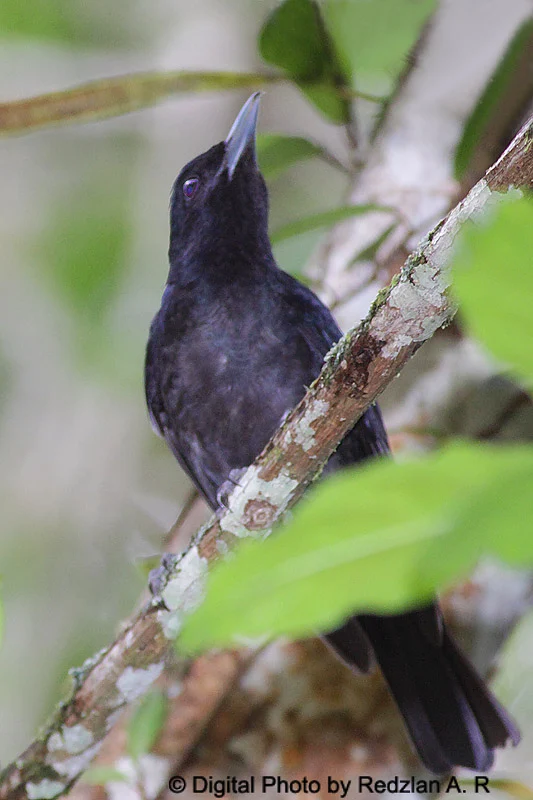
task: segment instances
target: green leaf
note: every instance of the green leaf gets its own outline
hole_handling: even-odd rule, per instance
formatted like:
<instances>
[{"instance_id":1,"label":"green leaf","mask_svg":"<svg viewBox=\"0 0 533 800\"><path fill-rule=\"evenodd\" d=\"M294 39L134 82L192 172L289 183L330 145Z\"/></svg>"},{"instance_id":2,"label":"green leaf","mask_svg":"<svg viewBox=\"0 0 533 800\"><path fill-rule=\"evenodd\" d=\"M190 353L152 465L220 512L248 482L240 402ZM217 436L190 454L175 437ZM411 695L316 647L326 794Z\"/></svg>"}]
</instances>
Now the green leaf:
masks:
<instances>
[{"instance_id":1,"label":"green leaf","mask_svg":"<svg viewBox=\"0 0 533 800\"><path fill-rule=\"evenodd\" d=\"M341 124L349 122L351 117L349 99L350 86L327 29L318 4L312 0L284 0L271 14L266 21L259 35L259 50L264 60L284 70L290 79L294 81L309 99L313 103L332 121Z\"/></svg>"},{"instance_id":2,"label":"green leaf","mask_svg":"<svg viewBox=\"0 0 533 800\"><path fill-rule=\"evenodd\" d=\"M530 60L533 34L533 19L528 19L520 27L510 43L504 55L497 66L466 124L455 154L455 175L457 179L461 180L472 161L476 150L496 112L498 106L501 102L505 102L509 86L513 80L518 62L525 56ZM527 93L531 89L526 84L524 88Z\"/></svg>"},{"instance_id":3,"label":"green leaf","mask_svg":"<svg viewBox=\"0 0 533 800\"><path fill-rule=\"evenodd\" d=\"M362 205L343 206L327 211L314 214L309 216L286 224L276 229L271 235L271 241L275 244L288 238L317 229L328 227L340 221L372 211L379 211L390 212L394 209L370 204Z\"/></svg>"},{"instance_id":4,"label":"green leaf","mask_svg":"<svg viewBox=\"0 0 533 800\"><path fill-rule=\"evenodd\" d=\"M495 356L508 364L529 380L533 379L533 315L531 305L533 294L533 199L526 197L518 199L506 198L493 210L493 214L481 223L469 222L462 232L458 254L454 261L454 286L462 312L471 331Z\"/></svg>"},{"instance_id":5,"label":"green leaf","mask_svg":"<svg viewBox=\"0 0 533 800\"><path fill-rule=\"evenodd\" d=\"M266 21L260 33L259 44L261 54L264 59L286 71L295 80L311 81L321 77L325 67L329 66L329 55L319 8L313 0L284 0L271 14Z\"/></svg>"},{"instance_id":6,"label":"green leaf","mask_svg":"<svg viewBox=\"0 0 533 800\"><path fill-rule=\"evenodd\" d=\"M142 755L150 752L165 722L167 715L167 699L165 694L158 690L153 690L144 698L130 719L127 730L127 747L128 753L132 759L136 760Z\"/></svg>"},{"instance_id":7,"label":"green leaf","mask_svg":"<svg viewBox=\"0 0 533 800\"><path fill-rule=\"evenodd\" d=\"M533 514L533 448L519 447L500 452L496 447L493 452L487 450L489 457L486 464L481 464L482 482L479 487L472 486L472 478L463 471L463 477L471 482L471 491L446 537L434 541L420 562L422 572L427 569L436 588L449 585L472 566L483 552L488 552L512 565L523 566L533 562L533 542L527 529Z\"/></svg>"},{"instance_id":8,"label":"green leaf","mask_svg":"<svg viewBox=\"0 0 533 800\"><path fill-rule=\"evenodd\" d=\"M321 147L302 137L292 137L279 134L266 133L257 135L257 153L259 166L264 177L268 180L277 177L290 167L299 162L320 155L324 152Z\"/></svg>"},{"instance_id":9,"label":"green leaf","mask_svg":"<svg viewBox=\"0 0 533 800\"><path fill-rule=\"evenodd\" d=\"M170 96L180 93L213 91L233 89L256 89L280 79L256 73L208 72L179 72L163 73L139 73L87 83L67 90L4 103L0 103L0 136L18 135L53 126L75 123L85 123L125 114L152 106Z\"/></svg>"},{"instance_id":10,"label":"green leaf","mask_svg":"<svg viewBox=\"0 0 533 800\"><path fill-rule=\"evenodd\" d=\"M357 79L361 74L381 75L389 78L392 87L405 66L405 59L419 37L422 27L436 8L436 0L328 0L324 5L325 19L343 63L345 74L352 75Z\"/></svg>"},{"instance_id":11,"label":"green leaf","mask_svg":"<svg viewBox=\"0 0 533 800\"><path fill-rule=\"evenodd\" d=\"M100 786L104 786L109 783L114 782L129 782L127 777L118 770L110 766L95 766L84 772L81 779L83 783Z\"/></svg>"},{"instance_id":12,"label":"green leaf","mask_svg":"<svg viewBox=\"0 0 533 800\"><path fill-rule=\"evenodd\" d=\"M335 81L325 80L321 83L316 82L311 85L300 83L299 88L309 101L318 108L327 119L336 124L346 124L350 122L351 118L350 102L344 98L346 97L341 91L342 86ZM349 92L348 86L345 91Z\"/></svg>"},{"instance_id":13,"label":"green leaf","mask_svg":"<svg viewBox=\"0 0 533 800\"><path fill-rule=\"evenodd\" d=\"M207 597L203 605L187 620L178 645L189 651L233 643L240 637L287 634L299 636L333 628L352 612L394 613L426 602L439 587L467 573L485 550L504 557L511 554L515 563L533 562L530 522L533 512L533 493L526 491L514 507L520 488L533 480L533 449L522 447L497 447L467 444L451 446L431 457L400 464L385 460L336 476L318 486L310 497L298 506L289 525L266 541L245 541L232 559L216 566L210 575ZM486 527L488 512L475 519L485 502L501 505L497 522Z\"/></svg>"}]
</instances>

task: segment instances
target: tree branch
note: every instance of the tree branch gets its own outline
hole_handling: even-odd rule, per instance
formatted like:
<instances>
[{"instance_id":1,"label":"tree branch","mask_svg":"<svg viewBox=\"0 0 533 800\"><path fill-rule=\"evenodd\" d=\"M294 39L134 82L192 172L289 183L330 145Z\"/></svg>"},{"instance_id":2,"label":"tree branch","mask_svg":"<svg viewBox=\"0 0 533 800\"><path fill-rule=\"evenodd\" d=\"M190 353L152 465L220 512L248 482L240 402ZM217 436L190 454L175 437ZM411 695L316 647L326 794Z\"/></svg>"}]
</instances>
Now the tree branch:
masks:
<instances>
[{"instance_id":1,"label":"tree branch","mask_svg":"<svg viewBox=\"0 0 533 800\"><path fill-rule=\"evenodd\" d=\"M182 556L171 558L160 587L161 598L146 605L109 648L72 673L74 685L70 697L59 707L45 732L0 776L0 798L53 798L62 795L88 766L119 713L129 703L143 694L162 672L169 643L178 633L183 619L202 600L208 563L217 559L235 544L237 539L271 529L304 492L345 434L424 342L453 316L455 310L447 292L450 278L446 265L453 242L462 224L482 211L495 192L505 191L509 186L533 186L533 118L529 119L505 153L462 201L426 238L406 262L400 274L378 296L362 325L346 334L329 353L321 374L252 466L229 499L229 509L205 525Z\"/></svg>"}]
</instances>

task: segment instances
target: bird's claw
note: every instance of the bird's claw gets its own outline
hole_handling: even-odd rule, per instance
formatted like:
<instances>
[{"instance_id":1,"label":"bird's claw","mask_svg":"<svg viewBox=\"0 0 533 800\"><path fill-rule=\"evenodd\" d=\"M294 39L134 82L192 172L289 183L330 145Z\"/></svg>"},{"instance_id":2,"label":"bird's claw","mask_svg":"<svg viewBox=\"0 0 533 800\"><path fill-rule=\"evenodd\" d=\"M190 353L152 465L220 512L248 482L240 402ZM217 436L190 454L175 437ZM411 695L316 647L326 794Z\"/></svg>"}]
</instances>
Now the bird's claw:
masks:
<instances>
[{"instance_id":1,"label":"bird's claw","mask_svg":"<svg viewBox=\"0 0 533 800\"><path fill-rule=\"evenodd\" d=\"M160 565L156 568L150 571L148 582L148 587L151 593L154 597L158 597L165 587L171 572L176 563L177 557L173 554L166 554L162 556Z\"/></svg>"},{"instance_id":2,"label":"bird's claw","mask_svg":"<svg viewBox=\"0 0 533 800\"><path fill-rule=\"evenodd\" d=\"M222 483L217 492L217 500L218 508L216 512L219 517L224 511L229 509L229 497L236 486L240 485L239 481L246 472L246 468L238 468L230 470L227 480Z\"/></svg>"}]
</instances>

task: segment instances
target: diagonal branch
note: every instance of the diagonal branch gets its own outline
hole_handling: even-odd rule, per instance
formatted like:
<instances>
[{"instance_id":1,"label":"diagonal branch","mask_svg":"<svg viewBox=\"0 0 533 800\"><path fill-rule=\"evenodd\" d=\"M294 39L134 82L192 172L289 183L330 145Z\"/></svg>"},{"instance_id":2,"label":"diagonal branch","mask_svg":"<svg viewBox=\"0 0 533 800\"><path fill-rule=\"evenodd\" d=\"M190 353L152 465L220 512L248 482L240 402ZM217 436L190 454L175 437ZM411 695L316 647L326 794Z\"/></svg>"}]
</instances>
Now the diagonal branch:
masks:
<instances>
[{"instance_id":1,"label":"diagonal branch","mask_svg":"<svg viewBox=\"0 0 533 800\"><path fill-rule=\"evenodd\" d=\"M170 640L178 634L182 619L202 599L207 565L233 546L237 539L269 530L298 499L316 476L341 439L422 344L453 317L455 309L447 293L450 278L446 266L455 237L464 222L482 212L495 193L505 191L510 185L533 187L533 118L529 120L504 154L465 198L426 238L406 262L400 274L378 296L362 325L346 334L328 355L321 374L252 466L229 499L229 507L219 518L211 520L197 535L183 555L170 558L158 588L162 597L146 605L110 646L73 673L74 684L70 697L59 707L45 732L0 776L0 798L55 798L66 792L92 760L120 711L130 702L141 696L162 672Z\"/></svg>"}]
</instances>

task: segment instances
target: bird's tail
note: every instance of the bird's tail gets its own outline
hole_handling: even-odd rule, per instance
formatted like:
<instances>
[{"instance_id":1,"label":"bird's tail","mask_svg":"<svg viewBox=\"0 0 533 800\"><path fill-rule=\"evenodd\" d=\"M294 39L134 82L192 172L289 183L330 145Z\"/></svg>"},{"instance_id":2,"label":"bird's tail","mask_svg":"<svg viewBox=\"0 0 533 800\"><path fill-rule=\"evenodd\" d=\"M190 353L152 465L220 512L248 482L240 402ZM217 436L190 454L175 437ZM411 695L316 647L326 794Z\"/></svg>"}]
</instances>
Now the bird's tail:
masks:
<instances>
[{"instance_id":1,"label":"bird's tail","mask_svg":"<svg viewBox=\"0 0 533 800\"><path fill-rule=\"evenodd\" d=\"M487 770L493 763L495 748L505 745L509 741L516 745L520 739L519 731L510 717L489 690L447 631L436 607L432 606L423 610L400 615L384 617L367 615L349 620L340 628L325 637L330 645L351 665L364 669L371 663L368 654L361 656L362 633L370 645L407 726L411 738L421 760L429 770L442 775L458 765L482 772ZM354 655L353 640L354 626L359 644Z\"/></svg>"}]
</instances>

